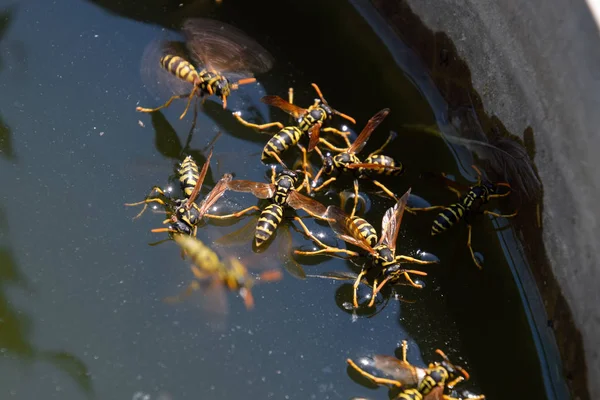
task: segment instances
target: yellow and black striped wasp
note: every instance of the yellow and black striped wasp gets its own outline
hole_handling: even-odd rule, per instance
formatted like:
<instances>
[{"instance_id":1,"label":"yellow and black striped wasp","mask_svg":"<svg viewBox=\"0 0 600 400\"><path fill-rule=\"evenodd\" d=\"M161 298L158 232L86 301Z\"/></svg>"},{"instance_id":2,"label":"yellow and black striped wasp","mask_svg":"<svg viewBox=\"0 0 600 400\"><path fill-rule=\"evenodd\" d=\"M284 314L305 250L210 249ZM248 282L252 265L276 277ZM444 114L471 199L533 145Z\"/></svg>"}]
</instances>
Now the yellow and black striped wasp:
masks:
<instances>
[{"instance_id":1,"label":"yellow and black striped wasp","mask_svg":"<svg viewBox=\"0 0 600 400\"><path fill-rule=\"evenodd\" d=\"M360 152L373 132L389 113L390 109L386 108L377 113L369 120L364 128L354 142L345 150L334 156L328 155L323 158L323 165L315 177L312 185L315 192L319 191L326 187L337 179L334 175L320 185L315 186L322 174L329 175L338 174L342 172L348 173L352 172L355 177L354 182L355 202L352 213L354 215L357 205L356 201L358 198L358 178L369 178L374 184L382 189L387 195L396 200L395 195L384 185L373 178L378 175L397 176L401 175L404 171L402 164L398 163L391 157L379 154L394 138L395 134L390 135L386 141L382 146L367 157L364 162L360 160L356 154Z\"/></svg>"},{"instance_id":2,"label":"yellow and black striped wasp","mask_svg":"<svg viewBox=\"0 0 600 400\"><path fill-rule=\"evenodd\" d=\"M386 282L398 280L401 275L414 287L420 288L423 286L416 283L410 278L410 274L426 276L425 272L414 270L402 269L400 262L423 264L437 263L437 261L426 261L403 255L396 255L396 242L406 204L410 193L410 188L395 205L387 210L382 220L381 236L378 238L376 230L371 224L362 218L345 214L343 210L336 206L329 206L324 215L332 229L338 237L348 243L358 247L371 257L373 262L364 267L356 279L354 285L353 303L354 307L358 307L357 294L358 287L363 277L373 268L380 267L372 287L373 292L369 307L373 306L377 294ZM304 255L314 255L330 253L344 253L352 257L360 256L359 252L345 249L332 247L325 244L312 234L300 218L295 219L302 226L304 233L316 243L322 249L311 251L305 251L295 250L295 254ZM381 279L383 284L377 284Z\"/></svg>"},{"instance_id":3,"label":"yellow and black striped wasp","mask_svg":"<svg viewBox=\"0 0 600 400\"><path fill-rule=\"evenodd\" d=\"M390 377L386 378L378 377L366 371L360 367L351 359L347 359L348 364L361 375L376 384L401 390L393 399L400 400L460 400L443 393L446 388L452 389L459 383L469 379L469 374L462 367L452 364L446 355L439 348L435 352L442 357L442 361L432 363L426 368L422 368L411 365L406 359L408 345L406 340L402 341L402 360L387 355L374 355L372 367ZM486 396L481 395L472 397L468 399L484 400Z\"/></svg>"},{"instance_id":4,"label":"yellow and black striped wasp","mask_svg":"<svg viewBox=\"0 0 600 400\"><path fill-rule=\"evenodd\" d=\"M301 209L307 212L311 216L322 220L326 210L324 205L313 199L299 193L296 187L298 180L298 175L295 171L284 169L281 173L276 173L274 167L271 168L271 183L267 183L244 180L233 180L228 183L228 189L238 192L244 192L251 193L259 199L270 199L273 201L269 205L262 210L256 226L255 236L254 237L256 247L260 246L265 242L270 239L283 219L285 207L290 207L297 210ZM240 212L235 214L220 216L211 216L214 218L228 218L240 216ZM241 212L246 212L252 210L260 210L258 206L253 206Z\"/></svg>"},{"instance_id":5,"label":"yellow and black striped wasp","mask_svg":"<svg viewBox=\"0 0 600 400\"><path fill-rule=\"evenodd\" d=\"M280 157L282 153L292 147L297 145L303 135L307 134L309 138L308 152L310 152L320 143L337 150L342 150L320 137L320 132L330 132L341 136L349 147L348 132L343 132L331 127L322 128L323 124L337 115L355 124L355 119L330 107L316 84L311 83L319 97L310 107L306 109L292 104L293 98L293 90L289 91L289 102L276 95L264 96L261 101L269 105L277 107L293 116L297 121L297 125L285 126L279 122L275 122L258 125L245 121L238 111L234 113L235 118L241 123L246 126L260 130L276 127L279 131L268 141L263 150L261 158L263 162L272 157L285 166ZM303 152L304 148L300 147Z\"/></svg>"},{"instance_id":6,"label":"yellow and black striped wasp","mask_svg":"<svg viewBox=\"0 0 600 400\"><path fill-rule=\"evenodd\" d=\"M231 291L238 292L242 298L247 309L253 308L254 304L254 300L251 291L255 281L244 264L235 257L230 257L225 261L220 260L218 255L201 241L193 237L180 234L174 234L173 239L179 246L184 253L188 255L193 264L191 268L193 274L196 279L192 281L180 296L166 299L167 302L173 303L201 288L201 282L209 280L212 289L220 291L219 295L223 296L223 289L226 288ZM258 276L261 281L271 281L280 280L282 275L280 270L274 270L265 271Z\"/></svg>"},{"instance_id":7,"label":"yellow and black striped wasp","mask_svg":"<svg viewBox=\"0 0 600 400\"><path fill-rule=\"evenodd\" d=\"M254 74L264 73L271 69L273 62L272 56L260 45L240 30L219 21L201 18L185 20L181 29L185 38L185 49L178 41L153 41L147 48L142 59L142 71L144 79L150 87L158 84L169 87L173 95L167 102L156 108L137 107L136 111L149 113L168 107L174 99L188 98L186 107L180 118L184 118L195 95L201 98L212 95L222 98L223 108L226 108L228 96L241 85L255 82ZM242 78L233 82L238 77ZM192 90L188 91L191 84Z\"/></svg>"},{"instance_id":8,"label":"yellow and black striped wasp","mask_svg":"<svg viewBox=\"0 0 600 400\"><path fill-rule=\"evenodd\" d=\"M481 213L497 217L509 218L517 215L517 211L511 214L500 214L486 210L480 208L494 198L507 197L511 192L511 188L509 184L504 182L494 183L482 179L481 171L474 165L472 166L478 175L477 183L467 188L449 179L445 179L447 185L449 189L457 194L459 201L448 206L433 206L421 208L410 208L411 211L419 211L442 210L433 221L431 232L432 237L447 230L463 219L468 225L468 233L467 244L472 258L476 266L480 269L483 269L475 255L471 245L472 231L472 219L474 215ZM505 187L509 190L502 192L499 187Z\"/></svg>"}]
</instances>

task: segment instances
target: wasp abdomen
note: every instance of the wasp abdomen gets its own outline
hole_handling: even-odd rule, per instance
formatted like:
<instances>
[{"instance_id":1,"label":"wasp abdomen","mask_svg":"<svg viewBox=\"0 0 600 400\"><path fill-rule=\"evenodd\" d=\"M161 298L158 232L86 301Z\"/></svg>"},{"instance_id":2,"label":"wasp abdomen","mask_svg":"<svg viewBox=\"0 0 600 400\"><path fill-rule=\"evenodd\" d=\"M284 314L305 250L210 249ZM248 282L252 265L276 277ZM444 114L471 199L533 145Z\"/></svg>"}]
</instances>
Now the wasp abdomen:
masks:
<instances>
[{"instance_id":1,"label":"wasp abdomen","mask_svg":"<svg viewBox=\"0 0 600 400\"><path fill-rule=\"evenodd\" d=\"M415 389L405 389L395 398L398 400L422 400L424 396L423 395L419 390Z\"/></svg>"},{"instance_id":2,"label":"wasp abdomen","mask_svg":"<svg viewBox=\"0 0 600 400\"><path fill-rule=\"evenodd\" d=\"M179 178L181 185L186 197L190 196L199 178L199 172L198 167L196 163L191 156L187 156L181 164L179 171L180 178Z\"/></svg>"},{"instance_id":3,"label":"wasp abdomen","mask_svg":"<svg viewBox=\"0 0 600 400\"><path fill-rule=\"evenodd\" d=\"M255 240L256 246L259 246L269 239L273 234L282 220L284 208L278 204L269 204L261 213L257 223L255 235Z\"/></svg>"},{"instance_id":4,"label":"wasp abdomen","mask_svg":"<svg viewBox=\"0 0 600 400\"><path fill-rule=\"evenodd\" d=\"M302 135L302 131L296 127L285 127L272 137L267 143L264 148L261 159L264 161L269 157L273 157L273 154L279 155L280 154L289 148L296 145L299 141Z\"/></svg>"},{"instance_id":5,"label":"wasp abdomen","mask_svg":"<svg viewBox=\"0 0 600 400\"><path fill-rule=\"evenodd\" d=\"M356 217L352 217L352 221L357 228L361 236L368 242L371 247L375 247L378 240L376 231L374 228L370 223L363 219L355 216Z\"/></svg>"},{"instance_id":6,"label":"wasp abdomen","mask_svg":"<svg viewBox=\"0 0 600 400\"><path fill-rule=\"evenodd\" d=\"M396 176L403 174L404 170L403 166L400 162L396 162L393 158L385 155L374 155L368 157L363 163L370 164L377 164L383 167L379 169L370 169L360 168L359 173L367 176L375 174L381 175Z\"/></svg>"},{"instance_id":7,"label":"wasp abdomen","mask_svg":"<svg viewBox=\"0 0 600 400\"><path fill-rule=\"evenodd\" d=\"M160 60L161 66L169 72L181 79L193 84L200 78L196 70L192 64L181 57L172 55L164 55Z\"/></svg>"},{"instance_id":8,"label":"wasp abdomen","mask_svg":"<svg viewBox=\"0 0 600 400\"><path fill-rule=\"evenodd\" d=\"M446 230L452 226L463 218L467 210L463 205L464 204L456 203L449 206L439 213L433 223L431 233L432 236L440 233Z\"/></svg>"}]
</instances>

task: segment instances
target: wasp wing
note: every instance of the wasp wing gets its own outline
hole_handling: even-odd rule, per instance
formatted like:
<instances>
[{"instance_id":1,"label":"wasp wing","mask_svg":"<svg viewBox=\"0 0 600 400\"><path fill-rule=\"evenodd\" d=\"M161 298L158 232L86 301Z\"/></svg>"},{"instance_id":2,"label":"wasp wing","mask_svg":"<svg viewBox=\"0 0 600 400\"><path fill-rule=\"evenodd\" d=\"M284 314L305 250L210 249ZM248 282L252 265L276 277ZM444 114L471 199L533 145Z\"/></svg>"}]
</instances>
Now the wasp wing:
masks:
<instances>
[{"instance_id":1,"label":"wasp wing","mask_svg":"<svg viewBox=\"0 0 600 400\"><path fill-rule=\"evenodd\" d=\"M309 134L309 141L308 150L309 152L313 150L317 145L319 142L321 123L317 123L310 129Z\"/></svg>"},{"instance_id":2,"label":"wasp wing","mask_svg":"<svg viewBox=\"0 0 600 400\"><path fill-rule=\"evenodd\" d=\"M328 220L329 225L339 238L351 244L361 248L371 254L375 254L375 251L361 234L358 228L346 213L340 208L336 206L328 206L325 215Z\"/></svg>"},{"instance_id":3,"label":"wasp wing","mask_svg":"<svg viewBox=\"0 0 600 400\"><path fill-rule=\"evenodd\" d=\"M208 169L210 165L210 161L213 153L212 147L208 156L199 174L199 177L195 186L192 192L186 202L186 207L187 209L191 208L191 204L194 203L200 191L206 176Z\"/></svg>"},{"instance_id":4,"label":"wasp wing","mask_svg":"<svg viewBox=\"0 0 600 400\"><path fill-rule=\"evenodd\" d=\"M230 174L225 174L202 201L199 206L199 213L201 218L207 213L212 206L224 193L228 189L228 185L231 180L234 177Z\"/></svg>"},{"instance_id":5,"label":"wasp wing","mask_svg":"<svg viewBox=\"0 0 600 400\"><path fill-rule=\"evenodd\" d=\"M267 183L244 180L233 180L228 183L228 189L239 192L244 192L251 193L257 197L257 198L264 199L272 198L275 193L275 186Z\"/></svg>"},{"instance_id":6,"label":"wasp wing","mask_svg":"<svg viewBox=\"0 0 600 400\"><path fill-rule=\"evenodd\" d=\"M374 362L373 366L377 369L406 386L417 386L419 382L419 378L417 368L408 363L391 356L381 355L375 355L373 358Z\"/></svg>"},{"instance_id":7,"label":"wasp wing","mask_svg":"<svg viewBox=\"0 0 600 400\"><path fill-rule=\"evenodd\" d=\"M368 139L376 128L385 118L389 113L390 111L387 107L373 116L368 122L354 142L352 144L345 152L353 154L359 152L366 143Z\"/></svg>"},{"instance_id":8,"label":"wasp wing","mask_svg":"<svg viewBox=\"0 0 600 400\"><path fill-rule=\"evenodd\" d=\"M325 217L327 210L325 206L321 203L313 199L303 195L298 192L294 190L290 192L287 198L287 205L295 209L301 209L307 212L312 215L316 215L321 217Z\"/></svg>"},{"instance_id":9,"label":"wasp wing","mask_svg":"<svg viewBox=\"0 0 600 400\"><path fill-rule=\"evenodd\" d=\"M145 48L141 58L140 71L142 82L151 95L162 98L189 93L193 88L191 84L177 77L163 68L160 61L163 56L168 55L178 56L186 59L185 48L184 43L173 40L159 39L154 39Z\"/></svg>"},{"instance_id":10,"label":"wasp wing","mask_svg":"<svg viewBox=\"0 0 600 400\"><path fill-rule=\"evenodd\" d=\"M182 31L186 39L186 45L192 57L199 67L204 67L224 73L234 73L249 77L254 74L264 73L271 69L274 61L268 51L242 31L232 26L216 20L200 18L187 19L182 26Z\"/></svg>"},{"instance_id":11,"label":"wasp wing","mask_svg":"<svg viewBox=\"0 0 600 400\"><path fill-rule=\"evenodd\" d=\"M411 189L409 188L405 194L401 198L394 206L387 210L382 220L381 236L380 239L379 244L384 244L395 254L396 242L397 238L408 199L410 195Z\"/></svg>"},{"instance_id":12,"label":"wasp wing","mask_svg":"<svg viewBox=\"0 0 600 400\"><path fill-rule=\"evenodd\" d=\"M291 115L295 118L299 118L299 117L308 111L305 109L290 103L279 96L275 95L268 95L261 98L261 102L279 108L287 113Z\"/></svg>"}]
</instances>

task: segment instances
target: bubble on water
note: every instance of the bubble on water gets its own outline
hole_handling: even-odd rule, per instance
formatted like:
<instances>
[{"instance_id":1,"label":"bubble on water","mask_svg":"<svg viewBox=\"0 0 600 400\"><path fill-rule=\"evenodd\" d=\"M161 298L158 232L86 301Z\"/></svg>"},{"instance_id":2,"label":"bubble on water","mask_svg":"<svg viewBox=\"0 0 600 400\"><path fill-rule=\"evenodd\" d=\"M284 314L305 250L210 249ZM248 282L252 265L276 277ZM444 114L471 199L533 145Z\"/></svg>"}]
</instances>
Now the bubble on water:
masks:
<instances>
[{"instance_id":1,"label":"bubble on water","mask_svg":"<svg viewBox=\"0 0 600 400\"><path fill-rule=\"evenodd\" d=\"M150 394L145 393L141 391L138 391L133 394L132 400L150 400L151 398Z\"/></svg>"},{"instance_id":2,"label":"bubble on water","mask_svg":"<svg viewBox=\"0 0 600 400\"><path fill-rule=\"evenodd\" d=\"M351 302L347 301L345 302L343 302L342 306L344 309L349 311L353 309L353 304Z\"/></svg>"}]
</instances>

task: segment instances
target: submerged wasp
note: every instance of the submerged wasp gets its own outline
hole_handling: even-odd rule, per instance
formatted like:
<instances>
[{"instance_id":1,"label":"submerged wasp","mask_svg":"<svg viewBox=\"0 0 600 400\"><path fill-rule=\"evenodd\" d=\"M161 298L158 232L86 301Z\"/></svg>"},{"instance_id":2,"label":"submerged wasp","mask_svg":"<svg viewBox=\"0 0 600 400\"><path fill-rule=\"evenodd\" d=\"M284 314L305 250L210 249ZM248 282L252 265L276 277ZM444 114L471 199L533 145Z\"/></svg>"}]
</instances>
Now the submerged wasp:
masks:
<instances>
[{"instance_id":1,"label":"submerged wasp","mask_svg":"<svg viewBox=\"0 0 600 400\"><path fill-rule=\"evenodd\" d=\"M240 30L218 21L208 19L196 18L186 20L181 28L185 38L185 48L181 47L181 42L171 41L154 41L147 47L142 60L142 70L144 79L149 86L160 85L168 87L173 95L167 102L156 108L136 107L138 112L153 112L169 106L174 99L188 98L186 107L180 118L184 118L195 95L201 98L212 95L222 98L223 108L226 108L228 96L241 85L255 82L253 75L267 72L273 64L272 56L261 46ZM242 79L232 82L238 77ZM193 86L189 92L189 85Z\"/></svg>"},{"instance_id":2,"label":"submerged wasp","mask_svg":"<svg viewBox=\"0 0 600 400\"><path fill-rule=\"evenodd\" d=\"M256 226L255 236L254 236L256 247L260 246L270 238L283 220L284 211L286 206L296 209L302 209L315 218L323 219L326 210L325 206L319 202L301 194L296 189L296 185L298 181L298 176L296 172L289 170L284 170L276 175L274 166L271 170L271 183L267 183L244 180L233 180L228 183L228 189L239 192L248 192L260 199L270 199L273 201L269 205L262 210ZM217 216L213 216L213 218L229 218L233 216L239 216L240 212L233 215ZM257 206L253 206L241 212L246 212L252 210L260 210Z\"/></svg>"},{"instance_id":3,"label":"submerged wasp","mask_svg":"<svg viewBox=\"0 0 600 400\"><path fill-rule=\"evenodd\" d=\"M297 121L297 125L285 126L279 122L275 122L259 125L247 122L241 117L239 112L234 113L235 118L245 126L261 130L276 126L279 131L268 141L263 150L261 158L263 162L271 157L277 160L280 164L285 165L280 158L281 153L298 144L303 134L309 135L308 152L312 151L318 143L322 143L331 148L341 150L324 139L320 138L320 132L330 132L341 136L349 147L348 133L330 127L322 128L323 124L337 115L355 124L354 119L331 108L323 96L318 86L313 83L312 85L319 97L309 108L305 109L292 104L292 92L290 89L290 102L278 96L274 95L265 96L261 100L262 102L279 108L293 116Z\"/></svg>"},{"instance_id":4,"label":"submerged wasp","mask_svg":"<svg viewBox=\"0 0 600 400\"><path fill-rule=\"evenodd\" d=\"M447 187L458 195L459 201L448 206L433 206L422 208L410 208L411 211L419 211L442 210L433 221L431 232L432 237L447 230L463 219L468 225L468 233L467 244L472 258L476 266L480 269L483 269L475 255L471 245L472 231L472 227L471 222L474 215L481 213L497 217L509 218L517 215L517 211L511 214L500 214L486 210L481 210L482 206L494 198L506 197L512 192L509 184L504 182L494 183L482 179L481 171L474 165L473 166L478 175L477 183L467 188L460 185L456 182L446 179ZM500 187L507 187L507 191L501 192Z\"/></svg>"},{"instance_id":5,"label":"submerged wasp","mask_svg":"<svg viewBox=\"0 0 600 400\"><path fill-rule=\"evenodd\" d=\"M176 302L179 298L188 296L194 291L200 289L200 282L210 280L211 285L221 289L225 287L231 291L235 291L239 293L248 309L253 308L254 302L251 289L255 282L244 264L234 257L229 257L225 262L219 259L218 255L201 241L192 237L179 234L175 234L174 239L184 253L188 255L193 264L191 268L193 274L196 279L184 290L183 294L175 298L168 299L169 302ZM281 279L281 272L277 270L269 270L262 273L259 277L261 281L271 281Z\"/></svg>"},{"instance_id":6,"label":"submerged wasp","mask_svg":"<svg viewBox=\"0 0 600 400\"><path fill-rule=\"evenodd\" d=\"M441 350L437 349L436 353L442 357L442 361L432 363L426 368L422 368L411 365L406 359L407 351L407 340L402 341L402 360L390 356L378 355L373 356L373 367L392 378L383 378L375 376L365 371L349 358L346 362L362 376L377 384L402 389L393 399L402 400L459 400L443 393L446 388L452 389L459 383L469 379L469 374L462 367L452 364L448 358ZM469 399L482 400L486 397L481 395Z\"/></svg>"},{"instance_id":7,"label":"submerged wasp","mask_svg":"<svg viewBox=\"0 0 600 400\"><path fill-rule=\"evenodd\" d=\"M336 180L335 176L330 178L315 188L316 183L322 174L329 175L352 172L355 176L354 183L355 201L352 213L353 216L357 208L358 190L358 178L370 178L373 183L382 189L391 198L396 199L395 195L385 186L373 178L378 175L397 176L401 175L404 170L402 164L398 163L391 157L379 154L389 143L394 138L394 134L390 135L386 141L382 146L367 157L364 162L359 159L356 153L360 152L373 132L389 113L390 110L386 108L380 111L371 118L354 142L346 149L340 153L334 156L328 155L323 158L323 165L315 177L313 183L314 191L316 192L321 190Z\"/></svg>"},{"instance_id":8,"label":"submerged wasp","mask_svg":"<svg viewBox=\"0 0 600 400\"><path fill-rule=\"evenodd\" d=\"M353 302L354 308L358 307L357 294L358 287L363 277L374 267L380 268L372 286L373 292L369 307L373 306L377 294L388 281L394 283L403 277L413 286L419 288L423 287L411 279L409 274L426 276L425 272L414 270L402 269L400 262L423 264L435 263L438 261L426 261L403 255L396 255L396 242L407 200L410 194L410 188L395 205L387 210L382 220L381 235L378 240L376 229L368 222L360 217L347 215L338 206L329 206L324 215L330 226L338 237L346 242L362 249L373 261L369 266L363 267L354 284ZM322 249L313 251L305 251L295 250L295 254L306 255L315 255L329 253L344 253L352 257L359 257L360 253L350 250L332 247L325 244L312 234L300 218L295 219L302 226L304 233L316 243Z\"/></svg>"}]
</instances>

